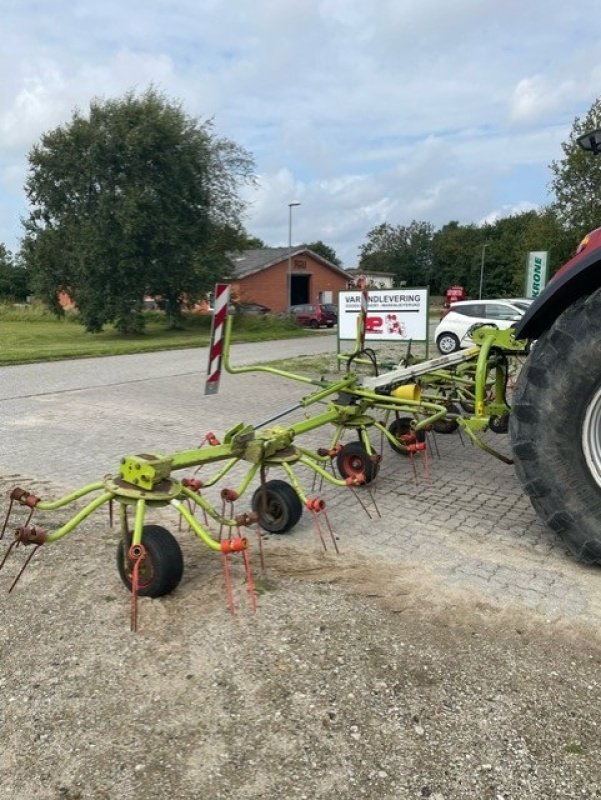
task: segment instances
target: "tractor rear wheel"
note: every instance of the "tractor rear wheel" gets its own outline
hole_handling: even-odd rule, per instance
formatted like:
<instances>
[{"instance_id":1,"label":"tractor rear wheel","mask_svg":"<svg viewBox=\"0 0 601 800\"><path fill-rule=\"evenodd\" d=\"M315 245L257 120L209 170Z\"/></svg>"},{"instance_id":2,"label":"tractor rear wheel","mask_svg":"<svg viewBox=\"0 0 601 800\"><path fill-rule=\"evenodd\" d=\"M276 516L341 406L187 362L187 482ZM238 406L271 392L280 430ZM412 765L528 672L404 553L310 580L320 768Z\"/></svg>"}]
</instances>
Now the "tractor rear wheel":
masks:
<instances>
[{"instance_id":1,"label":"tractor rear wheel","mask_svg":"<svg viewBox=\"0 0 601 800\"><path fill-rule=\"evenodd\" d=\"M155 525L144 525L142 533L142 541L146 554L140 563L138 591L139 596L155 598L168 594L174 590L180 582L183 574L183 558L179 544L173 535L165 528ZM132 578L134 562L129 558L124 541L120 539L117 551L117 567L122 581L128 590L132 590Z\"/></svg>"},{"instance_id":2,"label":"tractor rear wheel","mask_svg":"<svg viewBox=\"0 0 601 800\"><path fill-rule=\"evenodd\" d=\"M576 558L588 564L601 564L601 347L601 289L593 294L579 299L564 311L535 344L519 376L513 397L510 430L517 474L535 509L548 526L561 536Z\"/></svg>"}]
</instances>

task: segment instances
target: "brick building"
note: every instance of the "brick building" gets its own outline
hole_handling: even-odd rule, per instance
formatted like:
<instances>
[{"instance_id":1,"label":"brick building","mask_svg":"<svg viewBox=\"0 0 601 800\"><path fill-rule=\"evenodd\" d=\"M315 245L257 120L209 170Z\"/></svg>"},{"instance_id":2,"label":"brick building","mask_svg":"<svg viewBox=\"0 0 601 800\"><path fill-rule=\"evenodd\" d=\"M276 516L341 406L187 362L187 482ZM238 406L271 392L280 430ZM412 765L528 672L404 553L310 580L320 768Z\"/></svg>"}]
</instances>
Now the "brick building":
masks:
<instances>
[{"instance_id":1,"label":"brick building","mask_svg":"<svg viewBox=\"0 0 601 800\"><path fill-rule=\"evenodd\" d=\"M287 306L305 303L332 302L337 304L338 292L348 289L350 278L347 272L311 250L303 248L290 250L286 247L253 249L229 255L233 269L229 277L234 295L241 302L255 302L267 306L275 313L283 311Z\"/></svg>"}]
</instances>

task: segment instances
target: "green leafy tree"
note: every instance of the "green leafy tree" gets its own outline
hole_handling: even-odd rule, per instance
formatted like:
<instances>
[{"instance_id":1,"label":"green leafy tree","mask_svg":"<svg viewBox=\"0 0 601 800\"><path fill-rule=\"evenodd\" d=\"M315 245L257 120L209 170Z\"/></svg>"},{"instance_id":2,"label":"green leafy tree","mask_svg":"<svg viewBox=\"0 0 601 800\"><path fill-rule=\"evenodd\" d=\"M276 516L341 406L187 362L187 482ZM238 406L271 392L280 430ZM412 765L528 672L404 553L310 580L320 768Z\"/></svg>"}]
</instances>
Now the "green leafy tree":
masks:
<instances>
[{"instance_id":1,"label":"green leafy tree","mask_svg":"<svg viewBox=\"0 0 601 800\"><path fill-rule=\"evenodd\" d=\"M443 295L450 285L460 285L466 287L470 292L474 271L478 265L479 247L481 234L475 225L462 226L456 221L451 221L434 233L432 245L432 260L433 264L431 273L430 288L431 293L435 295Z\"/></svg>"},{"instance_id":2,"label":"green leafy tree","mask_svg":"<svg viewBox=\"0 0 601 800\"><path fill-rule=\"evenodd\" d=\"M524 288L526 255L531 251L549 251L549 276L574 255L576 247L580 239L578 233L565 225L558 215L554 206L548 206L530 216L523 236L523 256L522 263L517 265L515 280L515 285Z\"/></svg>"},{"instance_id":3,"label":"green leafy tree","mask_svg":"<svg viewBox=\"0 0 601 800\"><path fill-rule=\"evenodd\" d=\"M360 248L359 268L367 272L372 271L388 272L393 274L397 285L403 282L411 286L428 285L432 270L432 251L433 229L431 223L413 220L408 226L392 226L388 223L382 223L371 230L367 236L367 240Z\"/></svg>"},{"instance_id":4,"label":"green leafy tree","mask_svg":"<svg viewBox=\"0 0 601 800\"><path fill-rule=\"evenodd\" d=\"M580 239L589 231L601 225L601 158L584 151L577 143L577 138L587 132L601 127L601 99L597 98L583 118L575 118L568 140L562 143L564 157L550 164L552 175L551 188L555 196L554 210L562 223L575 234L575 239Z\"/></svg>"},{"instance_id":5,"label":"green leafy tree","mask_svg":"<svg viewBox=\"0 0 601 800\"><path fill-rule=\"evenodd\" d=\"M338 258L334 249L320 240L315 242L302 244L302 247L309 249L316 253L337 266L342 268L342 261Z\"/></svg>"},{"instance_id":6,"label":"green leafy tree","mask_svg":"<svg viewBox=\"0 0 601 800\"><path fill-rule=\"evenodd\" d=\"M31 292L30 287L30 277L29 272L23 263L17 258L14 258L12 254L7 249L4 244L0 244L0 298L13 301L24 301Z\"/></svg>"},{"instance_id":7,"label":"green leafy tree","mask_svg":"<svg viewBox=\"0 0 601 800\"><path fill-rule=\"evenodd\" d=\"M226 268L225 254L242 230L239 219L244 206L237 193L241 183L253 181L253 162L249 153L228 139L216 136L211 121L201 123L185 114L180 105L169 101L152 88L138 96L131 92L118 100L92 101L87 116L76 111L69 123L43 135L30 152L26 192L32 208L25 224L23 255L31 269L38 293L58 312L58 292L68 291L78 306L82 322L89 331L98 331L111 321L124 333L138 331L143 327L142 306L145 293L163 296L171 325L177 324L183 300L193 300L206 292Z\"/></svg>"}]
</instances>

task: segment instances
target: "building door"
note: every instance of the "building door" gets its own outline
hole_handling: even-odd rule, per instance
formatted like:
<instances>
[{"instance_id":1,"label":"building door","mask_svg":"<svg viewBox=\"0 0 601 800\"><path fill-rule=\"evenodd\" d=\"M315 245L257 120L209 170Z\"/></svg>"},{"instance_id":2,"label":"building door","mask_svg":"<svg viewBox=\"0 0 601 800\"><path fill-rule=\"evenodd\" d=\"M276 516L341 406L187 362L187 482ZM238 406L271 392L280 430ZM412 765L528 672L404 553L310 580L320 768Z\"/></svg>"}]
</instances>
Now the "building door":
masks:
<instances>
[{"instance_id":1,"label":"building door","mask_svg":"<svg viewBox=\"0 0 601 800\"><path fill-rule=\"evenodd\" d=\"M291 305L310 303L310 275L302 274L301 275L293 274L291 277Z\"/></svg>"}]
</instances>

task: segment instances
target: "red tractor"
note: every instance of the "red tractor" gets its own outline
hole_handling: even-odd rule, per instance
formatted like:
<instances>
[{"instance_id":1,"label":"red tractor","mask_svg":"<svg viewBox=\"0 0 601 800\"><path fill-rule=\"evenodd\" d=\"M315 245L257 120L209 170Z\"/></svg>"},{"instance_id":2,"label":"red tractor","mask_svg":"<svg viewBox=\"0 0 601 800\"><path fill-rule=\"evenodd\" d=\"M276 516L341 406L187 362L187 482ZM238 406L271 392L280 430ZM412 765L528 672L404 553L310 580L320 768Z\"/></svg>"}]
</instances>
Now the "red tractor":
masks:
<instances>
[{"instance_id":1,"label":"red tractor","mask_svg":"<svg viewBox=\"0 0 601 800\"><path fill-rule=\"evenodd\" d=\"M521 372L513 398L510 429L517 474L536 511L549 527L558 533L578 559L589 564L601 564L601 227L586 236L578 248L576 255L558 271L518 324L515 333L516 339L528 339L534 343L525 365ZM594 154L601 152L601 130L579 138L580 145Z\"/></svg>"}]
</instances>

